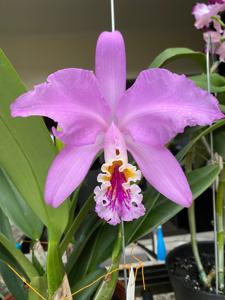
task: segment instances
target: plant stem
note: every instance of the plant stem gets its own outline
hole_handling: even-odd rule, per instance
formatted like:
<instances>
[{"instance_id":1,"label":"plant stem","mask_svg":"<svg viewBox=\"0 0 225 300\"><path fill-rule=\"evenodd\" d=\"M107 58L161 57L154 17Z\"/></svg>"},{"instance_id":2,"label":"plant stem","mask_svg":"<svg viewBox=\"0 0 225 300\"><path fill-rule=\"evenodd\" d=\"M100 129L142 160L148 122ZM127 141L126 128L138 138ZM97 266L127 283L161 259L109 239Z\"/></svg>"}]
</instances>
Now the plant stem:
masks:
<instances>
[{"instance_id":1,"label":"plant stem","mask_svg":"<svg viewBox=\"0 0 225 300\"><path fill-rule=\"evenodd\" d=\"M218 272L219 272L218 276L219 290L222 291L224 290L224 221L223 217L224 201L225 178L225 170L222 170L222 171L219 177L219 184L217 192L216 207L217 227L217 235L218 255Z\"/></svg>"},{"instance_id":2,"label":"plant stem","mask_svg":"<svg viewBox=\"0 0 225 300\"><path fill-rule=\"evenodd\" d=\"M198 248L196 236L196 231L195 212L195 206L194 201L192 205L188 210L189 228L190 229L191 237L191 241L192 249L199 274L199 277L202 283L205 287L209 288L209 283L203 266L201 260Z\"/></svg>"},{"instance_id":3,"label":"plant stem","mask_svg":"<svg viewBox=\"0 0 225 300\"><path fill-rule=\"evenodd\" d=\"M192 249L196 264L199 272L199 276L200 280L205 287L208 288L209 288L210 284L209 283L202 263L201 260L198 247L196 235L196 230L195 211L195 203L193 202L191 206L191 207L188 208L188 214L189 226L191 237L191 241ZM192 154L190 151L187 156L185 161L185 165L186 173L187 174L192 171Z\"/></svg>"}]
</instances>

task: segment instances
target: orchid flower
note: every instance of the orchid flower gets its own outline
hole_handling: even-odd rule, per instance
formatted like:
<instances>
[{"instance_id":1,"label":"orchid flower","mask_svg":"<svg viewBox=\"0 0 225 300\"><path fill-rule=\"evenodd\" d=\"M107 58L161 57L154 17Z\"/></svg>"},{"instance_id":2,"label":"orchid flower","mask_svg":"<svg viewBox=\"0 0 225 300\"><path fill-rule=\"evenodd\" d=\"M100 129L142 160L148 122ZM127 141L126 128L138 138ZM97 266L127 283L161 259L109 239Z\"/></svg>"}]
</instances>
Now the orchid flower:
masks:
<instances>
[{"instance_id":1,"label":"orchid flower","mask_svg":"<svg viewBox=\"0 0 225 300\"><path fill-rule=\"evenodd\" d=\"M211 23L213 19L212 18L213 16L217 16L218 14L219 13L225 10L225 1L223 0L211 0L208 5L204 3L197 3L194 7L192 13L196 19L195 26L197 29L201 29L205 27L208 27L210 23Z\"/></svg>"},{"instance_id":2,"label":"orchid flower","mask_svg":"<svg viewBox=\"0 0 225 300\"><path fill-rule=\"evenodd\" d=\"M203 34L205 42L207 43L209 39L209 36L213 47L213 52L219 56L219 60L221 61L225 61L225 31L220 31L221 30L217 31L210 31L206 32Z\"/></svg>"},{"instance_id":3,"label":"orchid flower","mask_svg":"<svg viewBox=\"0 0 225 300\"><path fill-rule=\"evenodd\" d=\"M98 39L96 51L96 65L95 74L91 71L73 68L60 70L50 75L45 83L36 86L33 90L22 95L11 105L11 111L13 118L18 116L25 117L35 115L46 116L55 120L58 124L60 131L54 128L52 133L65 144L64 149L57 155L49 170L45 190L45 201L54 207L58 207L78 186L85 177L97 154L104 150L104 161L97 179L100 185L95 188L96 213L110 224L118 224L121 220L130 221L144 215L145 209L142 203L142 194L138 183L143 175L150 184L169 199L187 208L192 202L192 194L186 178L178 162L165 145L187 126L208 125L224 116L219 109L218 103L215 97L197 87L183 75L174 74L164 69L150 69L141 72L132 87L126 90L126 64L124 40L119 31L113 32L103 32ZM140 169L128 162L128 150Z\"/></svg>"}]
</instances>

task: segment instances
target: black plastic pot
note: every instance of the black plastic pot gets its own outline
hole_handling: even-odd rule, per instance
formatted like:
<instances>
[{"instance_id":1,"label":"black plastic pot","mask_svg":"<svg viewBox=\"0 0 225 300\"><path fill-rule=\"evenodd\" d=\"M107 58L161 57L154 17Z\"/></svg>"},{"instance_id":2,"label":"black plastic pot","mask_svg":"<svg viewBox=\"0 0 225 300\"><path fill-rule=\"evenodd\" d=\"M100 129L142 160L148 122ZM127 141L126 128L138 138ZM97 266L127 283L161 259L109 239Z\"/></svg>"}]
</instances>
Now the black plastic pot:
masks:
<instances>
[{"instance_id":1,"label":"black plastic pot","mask_svg":"<svg viewBox=\"0 0 225 300\"><path fill-rule=\"evenodd\" d=\"M181 260L191 256L193 256L190 242L189 244L185 244L176 248L169 253L166 260L166 265L169 273L169 277L175 293L176 299L177 300L220 300L225 299L225 295L218 295L199 290L195 290L185 284L185 282L182 278L175 275L174 276L173 269L174 261L175 263L177 257L181 258ZM201 253L205 252L203 253L213 254L214 252L214 246L212 242L200 242L199 245L199 252Z\"/></svg>"}]
</instances>

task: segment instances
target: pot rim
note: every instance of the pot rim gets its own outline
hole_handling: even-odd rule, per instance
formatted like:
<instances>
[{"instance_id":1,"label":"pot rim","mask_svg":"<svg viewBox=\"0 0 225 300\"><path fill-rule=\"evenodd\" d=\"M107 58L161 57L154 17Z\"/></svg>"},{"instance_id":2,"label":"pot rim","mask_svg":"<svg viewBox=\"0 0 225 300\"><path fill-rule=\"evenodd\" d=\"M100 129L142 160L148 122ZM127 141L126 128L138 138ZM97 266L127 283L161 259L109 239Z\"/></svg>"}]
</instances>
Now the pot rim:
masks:
<instances>
[{"instance_id":1,"label":"pot rim","mask_svg":"<svg viewBox=\"0 0 225 300\"><path fill-rule=\"evenodd\" d=\"M171 272L171 268L169 268L169 265L172 264L168 261L175 255L173 254L182 249L183 248L191 247L191 243L189 242L187 243L186 243L176 247L170 251L167 255L166 260L166 265L168 272L170 276L176 278L184 287L190 291L194 292L194 293L203 295L207 296L214 295L218 298L225 299L225 294L218 294L207 292L203 290L195 290L192 288L186 285L185 284L183 279L182 281L182 278L176 275L175 275ZM213 241L198 241L198 244L206 245L209 244L213 244Z\"/></svg>"}]
</instances>

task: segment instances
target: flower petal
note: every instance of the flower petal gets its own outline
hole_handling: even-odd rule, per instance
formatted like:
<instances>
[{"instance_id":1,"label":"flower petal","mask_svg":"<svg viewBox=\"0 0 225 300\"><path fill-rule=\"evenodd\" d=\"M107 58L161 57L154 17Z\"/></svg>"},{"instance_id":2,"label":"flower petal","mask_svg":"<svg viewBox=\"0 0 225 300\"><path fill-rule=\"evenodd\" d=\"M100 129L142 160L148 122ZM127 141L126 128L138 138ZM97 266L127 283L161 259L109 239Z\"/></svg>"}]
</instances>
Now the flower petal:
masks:
<instances>
[{"instance_id":1,"label":"flower petal","mask_svg":"<svg viewBox=\"0 0 225 300\"><path fill-rule=\"evenodd\" d=\"M102 94L107 102L108 102L113 112L119 99L125 91L126 85L126 64L125 47L123 38L120 32L115 31L113 32L103 32L99 37L96 48L96 74Z\"/></svg>"},{"instance_id":2,"label":"flower petal","mask_svg":"<svg viewBox=\"0 0 225 300\"><path fill-rule=\"evenodd\" d=\"M134 143L128 140L128 148L138 165L147 181L156 189L165 196L171 200L185 207L189 207L192 202L192 194L186 178L179 164L175 158L167 148L160 146L152 146L141 143Z\"/></svg>"},{"instance_id":3,"label":"flower petal","mask_svg":"<svg viewBox=\"0 0 225 300\"><path fill-rule=\"evenodd\" d=\"M194 7L192 13L196 19L195 26L197 29L201 29L209 25L212 21L212 16L216 16L216 15L224 10L225 10L225 1L218 3L208 5L204 3L197 3Z\"/></svg>"},{"instance_id":4,"label":"flower petal","mask_svg":"<svg viewBox=\"0 0 225 300\"><path fill-rule=\"evenodd\" d=\"M62 130L61 137L63 134L71 136L71 131L75 132L82 130L85 134L89 129L91 124L93 135L87 135L86 144L94 142L98 133L106 128L107 117L109 119L109 109L106 104L100 93L96 79L93 72L84 70L71 68L58 71L50 75L45 83L36 86L33 90L22 95L11 105L11 111L13 118L18 116L25 117L35 115L47 116L59 123L59 126ZM74 133L72 141L76 140L79 146L79 137L78 139ZM80 127L78 130L74 127L80 121Z\"/></svg>"},{"instance_id":5,"label":"flower petal","mask_svg":"<svg viewBox=\"0 0 225 300\"><path fill-rule=\"evenodd\" d=\"M54 207L58 207L79 185L82 181L86 175L96 155L102 147L99 143L97 144L79 147L75 147L70 145L65 147L57 156L53 162L49 170L45 188L45 201L49 204Z\"/></svg>"},{"instance_id":6,"label":"flower petal","mask_svg":"<svg viewBox=\"0 0 225 300\"><path fill-rule=\"evenodd\" d=\"M186 126L204 125L208 125L215 121L224 117L219 108L218 102L216 98L210 94L195 86L194 83L183 75L178 75L163 69L153 69L141 72L133 86L125 93L121 100L117 110L117 117L119 121L119 128L125 134L130 134L134 140L155 145L163 145L170 141L177 133L181 133Z\"/></svg>"}]
</instances>

